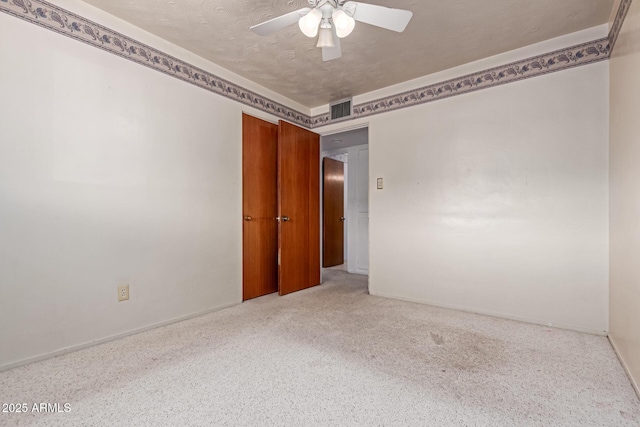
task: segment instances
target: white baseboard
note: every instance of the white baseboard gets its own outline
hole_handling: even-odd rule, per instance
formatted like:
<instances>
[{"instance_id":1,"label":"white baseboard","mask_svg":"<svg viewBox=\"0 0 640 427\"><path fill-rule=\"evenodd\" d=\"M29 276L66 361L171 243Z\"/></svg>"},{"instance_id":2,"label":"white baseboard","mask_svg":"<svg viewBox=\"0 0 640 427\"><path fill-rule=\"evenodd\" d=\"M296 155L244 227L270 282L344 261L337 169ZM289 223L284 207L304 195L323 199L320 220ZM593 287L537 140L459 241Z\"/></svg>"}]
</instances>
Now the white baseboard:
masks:
<instances>
[{"instance_id":1,"label":"white baseboard","mask_svg":"<svg viewBox=\"0 0 640 427\"><path fill-rule=\"evenodd\" d=\"M491 311L447 304L440 303L432 301L413 298L409 298L385 293L376 292L369 290L370 295L416 303L471 313L484 315L538 325L547 326L551 324L553 328L563 329L586 333L595 335L608 336L608 331L600 330L573 325L560 323L538 319Z\"/></svg>"},{"instance_id":2,"label":"white baseboard","mask_svg":"<svg viewBox=\"0 0 640 427\"><path fill-rule=\"evenodd\" d=\"M4 365L0 365L0 372L47 359L86 348L105 343L153 329L201 316L240 304L241 303L229 303L199 312L175 318L165 321L146 326L121 333L64 348L36 356L27 358L13 362Z\"/></svg>"},{"instance_id":3,"label":"white baseboard","mask_svg":"<svg viewBox=\"0 0 640 427\"><path fill-rule=\"evenodd\" d=\"M640 399L640 387L633 376L632 377L631 371L628 365L621 355L617 347L614 339L609 335L608 338L611 345L626 373L639 399Z\"/></svg>"}]
</instances>

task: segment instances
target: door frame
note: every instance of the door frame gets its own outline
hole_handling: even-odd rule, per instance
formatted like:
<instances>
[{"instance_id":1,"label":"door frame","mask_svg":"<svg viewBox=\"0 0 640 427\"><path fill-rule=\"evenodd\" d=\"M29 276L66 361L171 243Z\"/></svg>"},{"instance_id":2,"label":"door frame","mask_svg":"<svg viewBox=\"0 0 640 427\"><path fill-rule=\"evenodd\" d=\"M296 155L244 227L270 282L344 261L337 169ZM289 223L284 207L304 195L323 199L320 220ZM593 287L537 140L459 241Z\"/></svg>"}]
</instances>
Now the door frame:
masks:
<instances>
[{"instance_id":1,"label":"door frame","mask_svg":"<svg viewBox=\"0 0 640 427\"><path fill-rule=\"evenodd\" d=\"M357 248L357 229L356 225L358 212L351 208L351 206L347 206L347 242L348 252L347 256L348 260L348 269L350 274L365 274L364 272L358 271L357 266L353 266L352 260L356 258L352 255ZM346 126L332 129L328 131L320 133L321 138L324 137L362 128L370 129L369 122L365 122L354 126ZM322 165L323 157L340 154L347 154L349 149L353 147L335 149L323 151L321 146L319 163ZM355 159L348 158L348 185L355 185L355 168L353 167ZM372 181L370 168L369 170L368 179L368 195L370 201L371 193L371 183ZM323 192L320 190L320 198L321 214L322 216L323 196ZM370 239L367 239L368 251L370 254ZM351 197L352 192L347 187L348 197ZM370 137L368 137L366 146L370 147L369 143ZM370 255L369 256L369 271L371 270ZM320 231L322 237L322 220L320 223L321 230ZM322 183L322 167L320 179Z\"/></svg>"}]
</instances>

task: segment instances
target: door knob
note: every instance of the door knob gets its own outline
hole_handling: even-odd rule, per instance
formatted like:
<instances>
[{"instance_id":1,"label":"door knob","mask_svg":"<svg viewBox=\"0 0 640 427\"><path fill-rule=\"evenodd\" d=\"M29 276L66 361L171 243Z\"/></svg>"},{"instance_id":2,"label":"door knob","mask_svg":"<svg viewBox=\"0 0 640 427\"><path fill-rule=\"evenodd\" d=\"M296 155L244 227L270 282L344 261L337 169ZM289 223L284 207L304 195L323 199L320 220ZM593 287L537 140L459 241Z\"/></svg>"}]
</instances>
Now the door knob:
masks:
<instances>
[{"instance_id":1,"label":"door knob","mask_svg":"<svg viewBox=\"0 0 640 427\"><path fill-rule=\"evenodd\" d=\"M286 222L290 220L291 219L287 216L283 216L282 219L283 222Z\"/></svg>"},{"instance_id":2,"label":"door knob","mask_svg":"<svg viewBox=\"0 0 640 427\"><path fill-rule=\"evenodd\" d=\"M252 221L252 217L250 216L245 216L244 219L246 221Z\"/></svg>"},{"instance_id":3,"label":"door knob","mask_svg":"<svg viewBox=\"0 0 640 427\"><path fill-rule=\"evenodd\" d=\"M341 217L340 220L341 221L343 222L347 219L345 217Z\"/></svg>"}]
</instances>

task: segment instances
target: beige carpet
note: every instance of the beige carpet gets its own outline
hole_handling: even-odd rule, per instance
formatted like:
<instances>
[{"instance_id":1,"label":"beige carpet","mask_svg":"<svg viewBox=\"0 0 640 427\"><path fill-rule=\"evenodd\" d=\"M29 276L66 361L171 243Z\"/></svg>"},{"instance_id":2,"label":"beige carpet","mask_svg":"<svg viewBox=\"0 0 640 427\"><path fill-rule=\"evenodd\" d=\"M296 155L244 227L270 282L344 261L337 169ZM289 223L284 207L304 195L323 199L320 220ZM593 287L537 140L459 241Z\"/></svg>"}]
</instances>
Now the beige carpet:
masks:
<instances>
[{"instance_id":1,"label":"beige carpet","mask_svg":"<svg viewBox=\"0 0 640 427\"><path fill-rule=\"evenodd\" d=\"M0 373L0 402L44 402L71 403L69 413L0 414L0 425L267 425L314 426L318 425L415 426L474 425L499 426L640 426L640 403L606 339L605 338L369 296L366 291L366 278L337 271L325 271L326 284L287 297L268 296L219 312L5 372Z\"/></svg>"},{"instance_id":2,"label":"beige carpet","mask_svg":"<svg viewBox=\"0 0 640 427\"><path fill-rule=\"evenodd\" d=\"M346 261L343 264L331 267L328 267L327 270L343 271L346 272L348 271L348 265Z\"/></svg>"}]
</instances>

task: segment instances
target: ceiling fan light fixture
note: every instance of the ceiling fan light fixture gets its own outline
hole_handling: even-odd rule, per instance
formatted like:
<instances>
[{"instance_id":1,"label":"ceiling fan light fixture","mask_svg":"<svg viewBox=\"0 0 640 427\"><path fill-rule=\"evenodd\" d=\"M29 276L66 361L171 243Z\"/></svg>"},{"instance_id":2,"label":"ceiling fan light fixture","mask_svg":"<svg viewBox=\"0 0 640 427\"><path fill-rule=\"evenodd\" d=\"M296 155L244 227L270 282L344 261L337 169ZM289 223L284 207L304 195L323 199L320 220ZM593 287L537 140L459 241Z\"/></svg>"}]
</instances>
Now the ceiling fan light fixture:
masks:
<instances>
[{"instance_id":1,"label":"ceiling fan light fixture","mask_svg":"<svg viewBox=\"0 0 640 427\"><path fill-rule=\"evenodd\" d=\"M321 48L328 47L335 47L335 45L333 37L333 33L331 28L320 28L319 32L319 36L318 40L317 47Z\"/></svg>"},{"instance_id":2,"label":"ceiling fan light fixture","mask_svg":"<svg viewBox=\"0 0 640 427\"><path fill-rule=\"evenodd\" d=\"M322 60L326 62L342 57L341 39L350 35L355 28L355 21L361 22L381 28L401 33L405 30L413 15L412 11L386 7L357 1L341 0L307 0L310 6L291 11L282 15L252 26L248 29L259 35L267 36L297 22L302 33L309 37L317 40L317 47L322 48ZM290 0L288 5L292 6L294 2ZM9 0L0 0L5 2Z\"/></svg>"},{"instance_id":3,"label":"ceiling fan light fixture","mask_svg":"<svg viewBox=\"0 0 640 427\"><path fill-rule=\"evenodd\" d=\"M318 34L319 25L322 19L322 14L320 10L316 9L312 9L308 14L300 18L299 23L300 30L308 37L313 38Z\"/></svg>"},{"instance_id":4,"label":"ceiling fan light fixture","mask_svg":"<svg viewBox=\"0 0 640 427\"><path fill-rule=\"evenodd\" d=\"M335 9L332 15L333 22L336 28L337 37L342 38L347 37L354 30L355 26L355 20L345 12L340 9Z\"/></svg>"}]
</instances>

